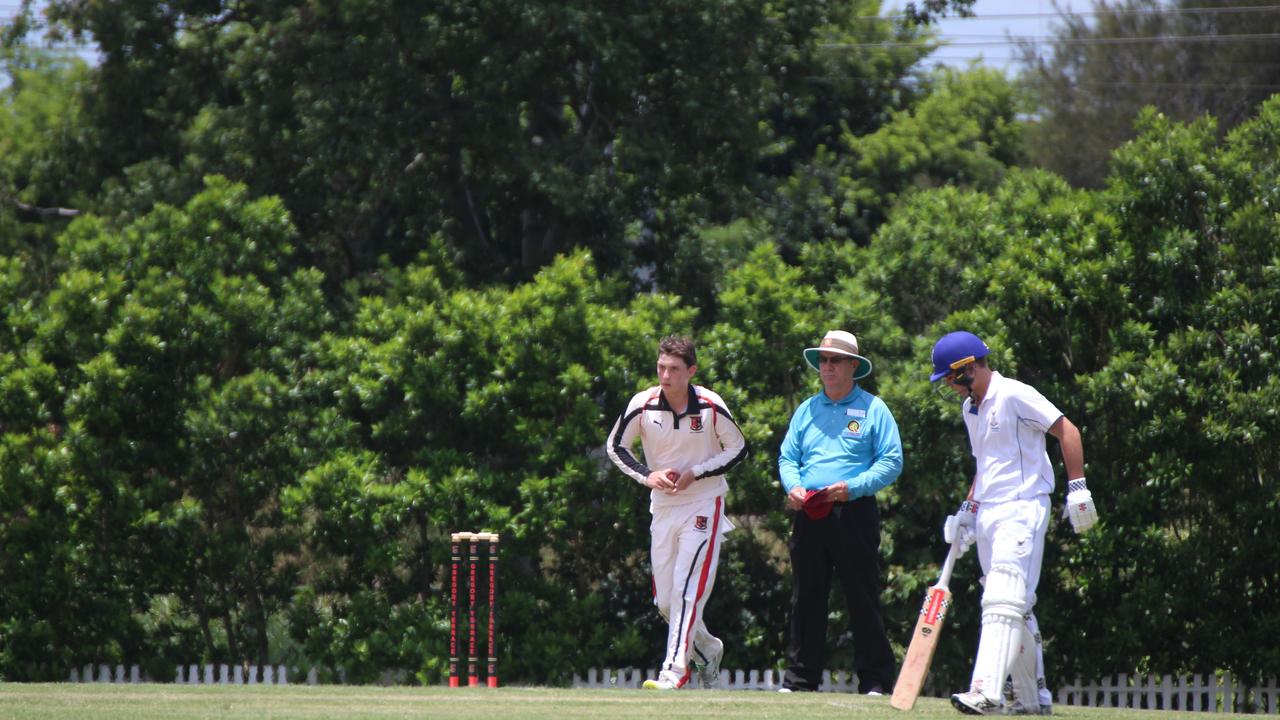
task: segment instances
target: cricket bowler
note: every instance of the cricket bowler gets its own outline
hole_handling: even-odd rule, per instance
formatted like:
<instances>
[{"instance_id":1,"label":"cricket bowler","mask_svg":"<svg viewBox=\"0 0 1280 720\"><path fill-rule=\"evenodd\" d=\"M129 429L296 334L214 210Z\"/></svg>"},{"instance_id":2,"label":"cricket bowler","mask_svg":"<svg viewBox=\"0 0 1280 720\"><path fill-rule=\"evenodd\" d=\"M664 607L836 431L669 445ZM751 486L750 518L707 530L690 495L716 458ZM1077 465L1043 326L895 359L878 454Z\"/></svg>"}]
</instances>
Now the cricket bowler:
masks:
<instances>
[{"instance_id":1,"label":"cricket bowler","mask_svg":"<svg viewBox=\"0 0 1280 720\"><path fill-rule=\"evenodd\" d=\"M657 368L659 384L634 395L611 429L606 446L609 457L623 473L650 489L651 539L654 603L669 625L666 649L658 678L644 681L644 689L673 690L686 686L695 667L704 688L715 688L725 645L705 628L704 609L715 581L723 535L734 527L725 514L724 501L729 486L724 474L747 457L746 440L719 395L691 381L697 369L694 341L684 336L668 336L659 342ZM643 450L643 463L633 454L632 447L638 438Z\"/></svg>"}]
</instances>

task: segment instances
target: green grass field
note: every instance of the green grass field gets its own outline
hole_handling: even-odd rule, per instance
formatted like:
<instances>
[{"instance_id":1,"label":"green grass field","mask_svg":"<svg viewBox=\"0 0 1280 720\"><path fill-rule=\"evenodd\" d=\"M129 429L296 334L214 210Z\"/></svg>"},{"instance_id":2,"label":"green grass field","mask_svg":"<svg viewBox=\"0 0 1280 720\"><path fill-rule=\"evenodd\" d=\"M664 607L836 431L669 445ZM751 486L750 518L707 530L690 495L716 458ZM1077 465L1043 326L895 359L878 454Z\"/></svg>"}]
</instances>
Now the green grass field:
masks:
<instances>
[{"instance_id":1,"label":"green grass field","mask_svg":"<svg viewBox=\"0 0 1280 720\"><path fill-rule=\"evenodd\" d=\"M862 720L877 718L925 720L962 718L945 700L924 697L910 714L894 711L888 704L889 698L827 693L799 694L742 691L728 692L684 691L669 693L629 689L609 690L530 688L470 689L327 686L216 686L72 684L0 684L0 720L147 720L175 720L261 718L280 720L335 718L453 718L469 720L519 718L562 720L573 718L661 718L665 720L723 718L836 718ZM1057 706L1055 717L1096 719L1156 717L1157 712Z\"/></svg>"}]
</instances>

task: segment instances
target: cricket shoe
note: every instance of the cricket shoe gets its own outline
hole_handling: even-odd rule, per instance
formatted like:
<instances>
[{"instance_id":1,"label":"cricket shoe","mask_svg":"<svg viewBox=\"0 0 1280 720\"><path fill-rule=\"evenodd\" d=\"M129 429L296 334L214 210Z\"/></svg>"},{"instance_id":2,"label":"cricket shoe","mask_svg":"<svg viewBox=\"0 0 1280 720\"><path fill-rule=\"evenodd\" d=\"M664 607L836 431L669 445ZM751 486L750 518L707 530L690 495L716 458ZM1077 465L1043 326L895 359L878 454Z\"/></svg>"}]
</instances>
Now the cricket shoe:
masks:
<instances>
[{"instance_id":1,"label":"cricket shoe","mask_svg":"<svg viewBox=\"0 0 1280 720\"><path fill-rule=\"evenodd\" d=\"M1033 706L1024 704L1017 696L1013 689L1011 680L1006 679L1003 688L1003 693L1005 710L1004 715L1031 715L1052 716L1052 705L1037 703Z\"/></svg>"},{"instance_id":2,"label":"cricket shoe","mask_svg":"<svg viewBox=\"0 0 1280 720\"><path fill-rule=\"evenodd\" d=\"M683 684L680 677L676 673L664 670L660 672L657 679L648 679L643 682L642 687L649 690L676 690L681 688Z\"/></svg>"},{"instance_id":3,"label":"cricket shoe","mask_svg":"<svg viewBox=\"0 0 1280 720\"><path fill-rule=\"evenodd\" d=\"M718 689L720 667L724 652L724 644L717 639L715 648L709 656L703 656L705 660L701 664L695 663L702 689ZM697 653L702 656L702 652Z\"/></svg>"},{"instance_id":4,"label":"cricket shoe","mask_svg":"<svg viewBox=\"0 0 1280 720\"><path fill-rule=\"evenodd\" d=\"M969 691L951 695L951 703L956 709L965 714L978 715L998 715L1003 713L1000 703L990 700L979 691Z\"/></svg>"}]
</instances>

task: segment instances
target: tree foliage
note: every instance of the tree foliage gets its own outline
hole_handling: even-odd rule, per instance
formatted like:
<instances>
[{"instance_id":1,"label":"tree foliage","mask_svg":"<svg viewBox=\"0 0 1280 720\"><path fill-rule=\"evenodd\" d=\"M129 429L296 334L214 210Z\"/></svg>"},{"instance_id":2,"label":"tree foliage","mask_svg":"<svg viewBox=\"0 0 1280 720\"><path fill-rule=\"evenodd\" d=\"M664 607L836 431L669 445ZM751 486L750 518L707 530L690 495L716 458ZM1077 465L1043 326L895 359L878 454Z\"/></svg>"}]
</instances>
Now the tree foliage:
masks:
<instances>
[{"instance_id":1,"label":"tree foliage","mask_svg":"<svg viewBox=\"0 0 1280 720\"><path fill-rule=\"evenodd\" d=\"M1272 4L1258 0L1233 1L1183 0L1166 4L1155 0L1102 1L1095 3L1089 17L1063 12L1047 52L1029 43L1022 52L1030 67L1023 75L1036 94L1039 120L1029 128L1031 158L1038 164L1062 175L1078 186L1100 187L1107 177L1111 152L1138 133L1132 122L1142 108L1152 106L1174 119L1189 122L1207 114L1216 118L1223 133L1253 116L1259 104L1280 89L1275 79L1280 50L1274 38L1280 30L1280 19Z\"/></svg>"},{"instance_id":2,"label":"tree foliage","mask_svg":"<svg viewBox=\"0 0 1280 720\"><path fill-rule=\"evenodd\" d=\"M32 585L6 602L5 651L16 659L9 673L46 678L53 668L18 662L40 647L57 648L61 662L92 655L109 662L128 657L149 661L163 657L248 658L265 661L269 654L268 624L292 591L293 572L285 557L294 535L274 507L279 493L312 458L308 436L313 420L297 387L310 349L304 345L326 326L318 272L283 273L282 262L293 252L294 230L278 200L248 198L244 187L211 177L205 190L181 208L163 205L117 231L93 215L78 219L59 236L50 264L58 270L46 293L36 295L18 274L8 275L6 315L13 332L5 355L12 397L27 400L9 406L4 426L14 461L5 532L21 530L14 517L45 518L64 530L42 551L28 539L6 545L19 553L14 577L30 576ZM187 613L172 632L151 606L162 601L170 618L175 605ZM50 563L23 562L24 553L37 553ZM53 462L58 470L35 471Z\"/></svg>"},{"instance_id":3,"label":"tree foliage","mask_svg":"<svg viewBox=\"0 0 1280 720\"><path fill-rule=\"evenodd\" d=\"M847 122L838 137L820 147L787 178L779 182L763 212L784 242L788 257L794 259L813 241L855 241L863 245L885 221L898 199L914 191L942 186L989 190L999 183L1007 169L1023 160L1023 127L1017 118L1024 101L1016 85L995 71L980 69L961 74L943 70L931 78L932 91L908 107L892 113L883 124L869 132L855 132Z\"/></svg>"},{"instance_id":4,"label":"tree foliage","mask_svg":"<svg viewBox=\"0 0 1280 720\"><path fill-rule=\"evenodd\" d=\"M0 218L0 676L24 680L61 679L83 663L142 663L158 679L183 662L285 663L371 683L395 668L433 684L446 672L448 533L464 529L502 533L502 674L515 682L562 683L590 666L648 666L665 636L649 597L646 493L607 463L602 438L630 394L652 383L655 341L669 332L692 332L700 342L699 378L725 396L753 451L730 479L734 522L707 620L728 643L727 667L771 667L783 662L789 582L775 454L792 409L819 387L800 352L834 326L855 331L876 369L866 384L895 412L906 449L904 476L883 493L885 604L891 638L905 639L942 554L937 525L963 495L972 467L957 410L926 383L930 344L941 332L968 327L989 340L997 370L1036 385L1080 426L1102 523L1083 539L1053 524L1038 604L1054 684L1081 674L1226 671L1257 679L1280 663L1272 646L1236 642L1221 626L1276 631L1277 538L1277 325L1280 98L1233 128L1146 110L1098 189L1079 189L1048 171L1022 169L1021 95L1008 79L981 70L906 82L914 52L847 53L848 46L928 32L859 21L876 3L439 4L275 3L62 2L54 17L102 43L103 66L90 69L12 53L0 107ZM956 572L957 610L934 667L939 688L964 684L979 624L977 567L969 558ZM848 620L834 603L831 667L854 666ZM33 213L23 207L83 206L77 217Z\"/></svg>"},{"instance_id":5,"label":"tree foliage","mask_svg":"<svg viewBox=\"0 0 1280 720\"><path fill-rule=\"evenodd\" d=\"M992 346L995 368L1036 385L1083 429L1090 485L1100 500L1104 520L1098 531L1078 540L1059 525L1052 530L1039 604L1053 677L1068 678L1134 669L1145 672L1229 670L1245 678L1260 679L1275 665L1272 650L1246 651L1203 623L1207 596L1237 621L1263 630L1274 625L1258 589L1276 587L1276 573L1249 559L1268 554L1278 492L1276 457L1264 436L1275 431L1276 384L1264 368L1276 351L1273 276L1280 257L1270 200L1277 177L1274 147L1260 138L1275 131L1280 104L1273 100L1219 146L1212 121L1182 125L1150 110L1139 124L1143 134L1116 153L1106 190L1085 194L1040 173L1012 173L992 196L940 190L912 198L892 219L868 251L877 256L859 261L868 284L905 300L896 312L915 341L909 358L915 379L927 374L928 339L963 326L983 334ZM896 489L909 520L894 533L895 543L917 547L913 527L932 533L937 520L963 491L970 462L952 409L941 413L918 380L886 392L891 407L900 408L908 468ZM961 635L972 637L974 616L960 612ZM973 579L962 567L959 589ZM976 587L957 591L977 598ZM911 235L911 246L894 244Z\"/></svg>"},{"instance_id":6,"label":"tree foliage","mask_svg":"<svg viewBox=\"0 0 1280 720\"><path fill-rule=\"evenodd\" d=\"M818 138L837 135L843 122L860 131L872 130L910 94L912 67L926 47L839 54L823 49L832 42L913 39L924 32L919 25L864 20L879 14L879 1L729 3L685 0L616 3L467 0L425 8L414 2L375 4L354 1L241 3L196 1L100 3L53 0L49 7L55 30L72 37L92 37L102 51L97 85L85 97L87 132L66 148L91 156L85 189L106 178L125 178L136 165L177 167L181 175L221 174L283 199L309 243L305 258L341 279L367 272L383 254L403 263L411 260L438 231L471 277L525 280L560 252L587 247L601 267L665 261L691 228L749 210L781 159L769 147L789 146L784 164L807 158ZM920 8L923 19L949 6L966 7L972 0L947 0Z\"/></svg>"}]
</instances>

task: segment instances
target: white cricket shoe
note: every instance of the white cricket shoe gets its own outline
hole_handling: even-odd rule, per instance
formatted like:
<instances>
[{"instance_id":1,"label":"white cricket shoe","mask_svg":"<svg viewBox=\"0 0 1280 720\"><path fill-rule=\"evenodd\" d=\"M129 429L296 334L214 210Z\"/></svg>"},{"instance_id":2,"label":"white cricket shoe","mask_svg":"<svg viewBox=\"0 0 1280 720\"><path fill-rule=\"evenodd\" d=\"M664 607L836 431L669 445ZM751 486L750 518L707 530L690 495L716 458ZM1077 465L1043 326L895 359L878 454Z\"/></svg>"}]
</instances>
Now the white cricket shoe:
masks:
<instances>
[{"instance_id":1,"label":"white cricket shoe","mask_svg":"<svg viewBox=\"0 0 1280 720\"><path fill-rule=\"evenodd\" d=\"M665 670L660 672L657 679L648 679L643 682L642 687L649 690L676 690L680 688L681 684L679 676L670 671Z\"/></svg>"},{"instance_id":2,"label":"white cricket shoe","mask_svg":"<svg viewBox=\"0 0 1280 720\"><path fill-rule=\"evenodd\" d=\"M1049 716L1053 715L1052 705L1039 703L1037 698L1036 704L1032 705L1024 704L1014 691L1011 680L1006 679L1003 688L1005 715L1034 715Z\"/></svg>"},{"instance_id":3,"label":"white cricket shoe","mask_svg":"<svg viewBox=\"0 0 1280 720\"><path fill-rule=\"evenodd\" d=\"M717 645L711 654L706 657L706 661L702 664L695 663L702 689L718 689L720 668L724 653L724 643L716 639Z\"/></svg>"},{"instance_id":4,"label":"white cricket shoe","mask_svg":"<svg viewBox=\"0 0 1280 720\"><path fill-rule=\"evenodd\" d=\"M951 704L962 713L974 715L997 715L1002 714L1001 706L998 702L990 700L979 691L969 691L951 695Z\"/></svg>"}]
</instances>

